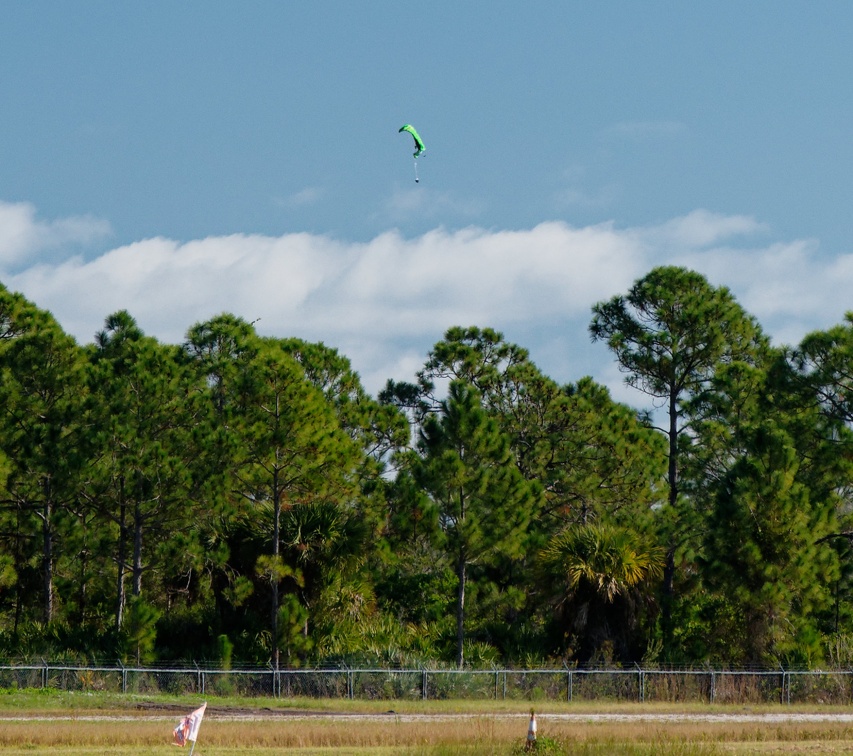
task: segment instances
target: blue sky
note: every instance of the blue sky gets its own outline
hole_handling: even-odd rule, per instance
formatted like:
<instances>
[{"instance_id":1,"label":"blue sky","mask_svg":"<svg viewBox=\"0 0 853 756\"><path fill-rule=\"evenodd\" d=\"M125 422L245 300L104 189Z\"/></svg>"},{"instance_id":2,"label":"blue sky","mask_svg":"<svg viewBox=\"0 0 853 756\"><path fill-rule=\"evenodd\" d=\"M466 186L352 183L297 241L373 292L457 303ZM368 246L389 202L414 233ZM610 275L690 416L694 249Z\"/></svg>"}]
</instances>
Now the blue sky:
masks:
<instances>
[{"instance_id":1,"label":"blue sky","mask_svg":"<svg viewBox=\"0 0 853 756\"><path fill-rule=\"evenodd\" d=\"M4 6L0 23L0 281L53 312L68 331L87 342L112 310L127 308L151 335L177 342L191 325L226 309L257 323L262 333L324 341L348 355L372 392L389 377L409 378L449 324L493 326L527 348L545 371L564 383L589 373L619 391L619 377L604 346L588 344L589 306L622 291L656 264L688 264L730 289L776 340L794 342L809 330L832 326L853 306L853 215L850 211L853 107L853 5L845 2L443 2L284 2L31 0ZM405 122L415 123L427 145L415 185L410 139L396 131Z\"/></svg>"}]
</instances>

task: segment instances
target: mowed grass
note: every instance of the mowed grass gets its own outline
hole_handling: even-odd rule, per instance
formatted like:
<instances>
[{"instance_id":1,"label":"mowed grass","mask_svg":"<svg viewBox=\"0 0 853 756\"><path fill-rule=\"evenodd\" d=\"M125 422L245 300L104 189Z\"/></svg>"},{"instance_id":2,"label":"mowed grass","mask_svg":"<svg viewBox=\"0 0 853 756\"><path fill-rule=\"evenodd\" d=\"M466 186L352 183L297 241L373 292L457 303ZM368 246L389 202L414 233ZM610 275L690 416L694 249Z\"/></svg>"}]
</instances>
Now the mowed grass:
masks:
<instances>
[{"instance_id":1,"label":"mowed grass","mask_svg":"<svg viewBox=\"0 0 853 756\"><path fill-rule=\"evenodd\" d=\"M498 756L522 753L530 704L492 701L382 702L210 698L195 752L198 756L236 756L286 754L305 756L427 755L432 756ZM576 714L743 714L744 707L537 702L540 754L626 754L630 756L707 756L711 754L853 754L853 724L840 720L766 722L629 719L624 721L560 720L555 714ZM188 753L188 749L178 751L171 743L173 726L202 701L198 698L42 692L0 694L0 756L22 756L40 752L70 756L134 756ZM850 713L850 709L835 707L765 707L751 707L751 713ZM409 717L413 714L429 714L430 718Z\"/></svg>"}]
</instances>

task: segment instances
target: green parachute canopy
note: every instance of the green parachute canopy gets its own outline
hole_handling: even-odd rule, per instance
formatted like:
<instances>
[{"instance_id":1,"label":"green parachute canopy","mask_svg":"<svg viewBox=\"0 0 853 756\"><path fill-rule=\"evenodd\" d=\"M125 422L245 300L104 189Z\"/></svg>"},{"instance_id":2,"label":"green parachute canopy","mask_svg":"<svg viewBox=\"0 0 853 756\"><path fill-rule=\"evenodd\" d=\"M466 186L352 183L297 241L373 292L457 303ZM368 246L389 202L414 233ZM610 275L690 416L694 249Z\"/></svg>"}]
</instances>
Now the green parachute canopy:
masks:
<instances>
[{"instance_id":1,"label":"green parachute canopy","mask_svg":"<svg viewBox=\"0 0 853 756\"><path fill-rule=\"evenodd\" d=\"M410 124L406 124L399 129L398 133L407 132L413 137L416 150L413 157L417 158L425 152L425 146L420 136L415 128Z\"/></svg>"}]
</instances>

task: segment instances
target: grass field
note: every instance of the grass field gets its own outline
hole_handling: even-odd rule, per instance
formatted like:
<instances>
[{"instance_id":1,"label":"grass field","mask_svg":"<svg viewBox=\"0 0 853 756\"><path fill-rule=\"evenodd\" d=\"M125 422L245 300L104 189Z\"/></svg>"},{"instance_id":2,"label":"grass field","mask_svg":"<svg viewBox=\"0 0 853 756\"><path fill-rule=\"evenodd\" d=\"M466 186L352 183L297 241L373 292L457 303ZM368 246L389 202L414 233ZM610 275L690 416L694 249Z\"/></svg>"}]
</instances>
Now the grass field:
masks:
<instances>
[{"instance_id":1,"label":"grass field","mask_svg":"<svg viewBox=\"0 0 853 756\"><path fill-rule=\"evenodd\" d=\"M474 756L522 754L530 710L520 702L437 701L433 702L379 702L211 698L194 753L200 756L236 756L284 754L307 756L425 755L434 756ZM601 754L706 756L712 754L853 754L853 709L841 707L742 707L538 702L536 707L539 726L538 754ZM179 752L171 745L172 729L182 717L200 704L200 699L29 691L0 691L0 756L29 756L40 752L70 756L134 756L189 753L189 747Z\"/></svg>"}]
</instances>

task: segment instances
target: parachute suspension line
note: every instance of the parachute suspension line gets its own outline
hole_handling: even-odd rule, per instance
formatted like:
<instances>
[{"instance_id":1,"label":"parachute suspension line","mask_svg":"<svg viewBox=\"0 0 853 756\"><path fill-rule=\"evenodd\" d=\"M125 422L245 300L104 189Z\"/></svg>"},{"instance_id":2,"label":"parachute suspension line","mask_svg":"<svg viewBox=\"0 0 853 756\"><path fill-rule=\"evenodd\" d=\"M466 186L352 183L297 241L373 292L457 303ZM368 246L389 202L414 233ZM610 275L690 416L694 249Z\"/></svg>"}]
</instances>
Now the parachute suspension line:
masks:
<instances>
[{"instance_id":1,"label":"parachute suspension line","mask_svg":"<svg viewBox=\"0 0 853 756\"><path fill-rule=\"evenodd\" d=\"M414 160L414 164L415 182L419 184L418 168L417 163L417 159Z\"/></svg>"}]
</instances>

